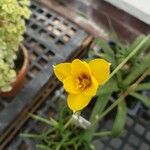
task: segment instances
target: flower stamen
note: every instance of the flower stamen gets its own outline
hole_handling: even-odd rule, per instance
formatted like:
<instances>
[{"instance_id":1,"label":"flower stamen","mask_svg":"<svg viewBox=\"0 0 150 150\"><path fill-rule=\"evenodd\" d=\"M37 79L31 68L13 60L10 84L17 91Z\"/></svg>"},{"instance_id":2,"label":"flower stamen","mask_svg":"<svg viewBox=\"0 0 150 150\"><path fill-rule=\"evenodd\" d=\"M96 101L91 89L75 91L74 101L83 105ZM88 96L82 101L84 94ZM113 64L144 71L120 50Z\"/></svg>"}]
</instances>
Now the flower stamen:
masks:
<instances>
[{"instance_id":1,"label":"flower stamen","mask_svg":"<svg viewBox=\"0 0 150 150\"><path fill-rule=\"evenodd\" d=\"M76 83L79 89L84 90L89 87L90 87L91 83L91 79L88 75L84 74L82 74L77 78Z\"/></svg>"}]
</instances>

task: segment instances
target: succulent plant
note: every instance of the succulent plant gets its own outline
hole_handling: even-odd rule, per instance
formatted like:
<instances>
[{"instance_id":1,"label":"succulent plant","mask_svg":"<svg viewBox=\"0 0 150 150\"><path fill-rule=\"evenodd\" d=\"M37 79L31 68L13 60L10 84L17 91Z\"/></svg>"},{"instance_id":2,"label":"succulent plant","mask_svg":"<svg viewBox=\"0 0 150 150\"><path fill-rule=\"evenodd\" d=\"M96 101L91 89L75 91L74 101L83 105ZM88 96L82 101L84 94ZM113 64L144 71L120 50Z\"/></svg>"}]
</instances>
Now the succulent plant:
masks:
<instances>
[{"instance_id":1,"label":"succulent plant","mask_svg":"<svg viewBox=\"0 0 150 150\"><path fill-rule=\"evenodd\" d=\"M29 0L0 0L0 90L6 92L4 91L9 91L12 89L11 84L15 79L17 74L17 72L15 69L15 63L14 63L17 58L17 56L19 49L19 44L23 39L23 34L25 31L25 19L29 18L30 14L30 11L28 7L29 5Z\"/></svg>"}]
</instances>

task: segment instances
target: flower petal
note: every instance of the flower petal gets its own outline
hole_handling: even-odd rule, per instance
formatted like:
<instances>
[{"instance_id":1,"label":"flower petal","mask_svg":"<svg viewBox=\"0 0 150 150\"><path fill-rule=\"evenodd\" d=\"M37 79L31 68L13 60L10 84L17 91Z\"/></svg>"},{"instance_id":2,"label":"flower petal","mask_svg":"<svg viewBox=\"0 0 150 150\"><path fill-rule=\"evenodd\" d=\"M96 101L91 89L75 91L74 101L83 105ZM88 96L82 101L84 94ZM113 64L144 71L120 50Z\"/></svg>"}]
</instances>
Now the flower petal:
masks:
<instances>
[{"instance_id":1,"label":"flower petal","mask_svg":"<svg viewBox=\"0 0 150 150\"><path fill-rule=\"evenodd\" d=\"M77 77L83 74L89 75L90 77L91 72L90 74L90 69L89 65L85 62L78 59L75 59L71 64L71 71L72 75L73 75Z\"/></svg>"},{"instance_id":2,"label":"flower petal","mask_svg":"<svg viewBox=\"0 0 150 150\"><path fill-rule=\"evenodd\" d=\"M81 93L79 94L74 94L76 95L72 94L69 94L68 97L67 102L70 109L74 111L72 112L75 112L81 110L88 105L91 99L91 97L84 94L85 93Z\"/></svg>"},{"instance_id":3,"label":"flower petal","mask_svg":"<svg viewBox=\"0 0 150 150\"><path fill-rule=\"evenodd\" d=\"M103 59L95 59L89 62L89 67L90 65L92 75L94 76L97 81L99 85L103 84L108 80L110 73L110 63L106 61Z\"/></svg>"},{"instance_id":4,"label":"flower petal","mask_svg":"<svg viewBox=\"0 0 150 150\"><path fill-rule=\"evenodd\" d=\"M69 63L63 63L56 65L54 68L54 72L57 78L61 81L62 81L68 76L71 74L71 64Z\"/></svg>"},{"instance_id":5,"label":"flower petal","mask_svg":"<svg viewBox=\"0 0 150 150\"><path fill-rule=\"evenodd\" d=\"M76 80L74 77L70 76L68 77L63 81L64 89L68 92L72 94L76 94L80 92L81 92L77 85Z\"/></svg>"},{"instance_id":6,"label":"flower petal","mask_svg":"<svg viewBox=\"0 0 150 150\"><path fill-rule=\"evenodd\" d=\"M85 95L90 96L94 96L96 93L98 87L98 83L96 79L93 77L91 77L91 85L84 90Z\"/></svg>"}]
</instances>

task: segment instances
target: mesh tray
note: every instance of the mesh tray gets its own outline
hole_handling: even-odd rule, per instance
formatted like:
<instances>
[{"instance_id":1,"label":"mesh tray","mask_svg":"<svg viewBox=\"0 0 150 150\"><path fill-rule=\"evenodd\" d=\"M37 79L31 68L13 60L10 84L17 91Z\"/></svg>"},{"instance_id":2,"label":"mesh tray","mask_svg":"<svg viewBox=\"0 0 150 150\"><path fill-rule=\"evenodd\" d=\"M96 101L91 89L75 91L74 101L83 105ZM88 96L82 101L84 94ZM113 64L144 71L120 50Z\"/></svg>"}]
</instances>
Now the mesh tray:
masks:
<instances>
[{"instance_id":1,"label":"mesh tray","mask_svg":"<svg viewBox=\"0 0 150 150\"><path fill-rule=\"evenodd\" d=\"M116 138L114 139L107 137L102 138L93 140L93 144L95 145L96 149L97 150L150 150L150 128L149 124L148 119L150 116L150 111L145 108L140 107L139 111L137 115L137 116L131 116L129 111L128 115L125 128L120 138ZM31 140L27 138L22 138L19 134L24 132L35 133L40 133L44 128L48 128L50 126L45 126L45 125L34 120L29 119L28 121L20 131L19 133L7 147L8 150L36 150L36 149L35 145L39 142L35 140ZM57 117L58 107L58 102L60 99L65 101L66 100L66 96L63 92L62 88L58 89L60 90L54 91L56 92L50 95L49 95L45 102L43 103L36 113L37 114L41 116L49 118L50 117ZM101 122L99 129L102 130L107 130L111 129L113 120L113 116L111 115Z\"/></svg>"},{"instance_id":2,"label":"mesh tray","mask_svg":"<svg viewBox=\"0 0 150 150\"><path fill-rule=\"evenodd\" d=\"M90 39L88 33L81 29L76 25L50 10L49 10L40 3L32 1L31 5L32 15L29 21L27 21L27 30L24 36L25 38L24 43L25 47L29 50L30 56L30 66L28 74L26 78L26 83L24 87L20 93L14 98L10 99L5 99L0 96L0 146L4 144L5 139L7 135L11 133L11 139L13 136L13 131L17 128L21 127L24 121L25 121L25 117L21 116L20 115L21 113L25 116L27 111L27 108L31 109L33 106L35 110L48 94L54 89L57 84L57 80L51 77L53 77L52 65L65 61L77 56L81 55L86 52L84 48L90 43ZM85 46L83 43L88 39L89 39ZM18 121L18 125L12 122L16 122ZM10 125L12 127L9 131ZM38 101L42 101L40 102L37 104ZM19 120L19 116L20 116L20 120Z\"/></svg>"}]
</instances>

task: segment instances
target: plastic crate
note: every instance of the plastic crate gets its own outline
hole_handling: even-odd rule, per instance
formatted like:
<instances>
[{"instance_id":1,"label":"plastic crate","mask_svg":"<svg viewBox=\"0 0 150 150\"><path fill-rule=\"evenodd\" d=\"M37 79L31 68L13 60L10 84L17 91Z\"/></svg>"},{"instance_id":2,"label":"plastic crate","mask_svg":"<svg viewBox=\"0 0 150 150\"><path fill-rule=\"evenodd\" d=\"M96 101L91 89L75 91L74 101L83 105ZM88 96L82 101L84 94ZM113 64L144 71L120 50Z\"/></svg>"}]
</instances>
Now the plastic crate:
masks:
<instances>
[{"instance_id":1,"label":"plastic crate","mask_svg":"<svg viewBox=\"0 0 150 150\"><path fill-rule=\"evenodd\" d=\"M23 89L21 91L17 96L11 99L7 99L0 97L0 149L4 149L3 148L5 144L12 139L15 134L21 127L28 118L27 112L33 110L31 111L35 111L42 103L48 95L48 94L52 92L57 85L57 80L53 76L53 68L52 66L58 63L66 61L71 59L75 57L81 57L86 51L92 40L92 38L87 32L80 28L75 24L59 15L53 11L48 9L41 3L33 0L30 7L32 11L32 15L29 21L27 21L27 30L24 36L25 37L24 42L25 47L29 50L30 58L30 66L28 74L26 78L26 82Z\"/></svg>"}]
</instances>

